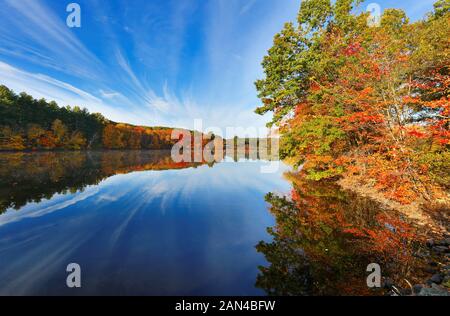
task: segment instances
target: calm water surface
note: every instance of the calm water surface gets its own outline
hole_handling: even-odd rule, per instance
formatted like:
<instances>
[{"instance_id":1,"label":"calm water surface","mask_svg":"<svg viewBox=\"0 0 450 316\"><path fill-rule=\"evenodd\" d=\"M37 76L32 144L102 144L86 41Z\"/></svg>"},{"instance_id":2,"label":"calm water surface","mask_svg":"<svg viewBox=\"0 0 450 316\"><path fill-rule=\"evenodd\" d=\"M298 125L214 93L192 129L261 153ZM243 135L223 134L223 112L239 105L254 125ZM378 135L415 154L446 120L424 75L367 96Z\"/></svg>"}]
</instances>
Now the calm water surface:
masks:
<instances>
[{"instance_id":1,"label":"calm water surface","mask_svg":"<svg viewBox=\"0 0 450 316\"><path fill-rule=\"evenodd\" d=\"M65 294L132 295L144 294L171 295L258 295L265 293L254 286L259 266L265 264L265 257L256 251L255 246L261 240L271 240L265 228L274 224L274 219L268 211L264 196L269 190L284 193L289 190L289 183L281 177L286 168L283 164L276 174L262 174L259 166L269 163L262 161L250 161L242 159L210 165L173 164L167 152L93 152L89 153L59 153L1 154L0 211L4 212L0 217L0 295L38 294L43 295ZM66 288L66 266L72 262L80 264L82 272L82 289Z\"/></svg>"},{"instance_id":2,"label":"calm water surface","mask_svg":"<svg viewBox=\"0 0 450 316\"><path fill-rule=\"evenodd\" d=\"M381 294L378 290L368 289L366 266L371 263L380 263L383 275L397 282L420 282L422 270L420 251L412 237L418 235L413 225L394 212L384 209L372 201L342 190L332 183L311 183L298 176L281 163L277 173L261 174L261 166L268 165L267 160L247 159L245 154L237 154L219 164L173 164L169 152L153 151L110 151L104 152L0 153L0 295L308 295ZM82 289L69 289L66 285L68 263L78 263L81 267Z\"/></svg>"}]
</instances>

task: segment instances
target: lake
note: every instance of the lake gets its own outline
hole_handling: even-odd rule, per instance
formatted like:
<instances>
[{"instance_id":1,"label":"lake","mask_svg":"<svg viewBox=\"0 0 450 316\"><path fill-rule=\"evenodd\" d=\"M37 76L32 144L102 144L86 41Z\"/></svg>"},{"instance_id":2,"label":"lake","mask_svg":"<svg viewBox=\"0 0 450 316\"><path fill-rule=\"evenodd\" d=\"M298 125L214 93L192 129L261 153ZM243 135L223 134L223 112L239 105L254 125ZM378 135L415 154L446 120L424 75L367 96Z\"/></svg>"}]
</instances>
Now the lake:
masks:
<instances>
[{"instance_id":1,"label":"lake","mask_svg":"<svg viewBox=\"0 0 450 316\"><path fill-rule=\"evenodd\" d=\"M100 151L83 152L0 153L0 295L267 295L375 294L366 285L366 268L372 261L382 265L384 273L398 279L409 278L412 282L419 277L421 262L413 255L418 251L409 237L415 228L371 201L341 190L333 184L314 184L303 181L282 162L276 173L261 173L261 167L270 163L245 154L226 157L220 163L173 163L168 151ZM81 266L82 288L68 288L66 266L75 262Z\"/></svg>"},{"instance_id":2,"label":"lake","mask_svg":"<svg viewBox=\"0 0 450 316\"><path fill-rule=\"evenodd\" d=\"M1 154L1 207L4 212L0 217L0 295L15 295L93 294L102 295L259 295L265 292L255 287L258 266L265 263L264 256L254 249L259 240L270 240L265 228L275 223L268 210L263 196L269 191L288 192L289 185L280 174L287 168L283 165L277 174L260 174L260 162L242 159L211 165L172 164L169 152L112 152ZM79 263L82 273L82 289L69 289L66 285L66 266L70 263Z\"/></svg>"}]
</instances>

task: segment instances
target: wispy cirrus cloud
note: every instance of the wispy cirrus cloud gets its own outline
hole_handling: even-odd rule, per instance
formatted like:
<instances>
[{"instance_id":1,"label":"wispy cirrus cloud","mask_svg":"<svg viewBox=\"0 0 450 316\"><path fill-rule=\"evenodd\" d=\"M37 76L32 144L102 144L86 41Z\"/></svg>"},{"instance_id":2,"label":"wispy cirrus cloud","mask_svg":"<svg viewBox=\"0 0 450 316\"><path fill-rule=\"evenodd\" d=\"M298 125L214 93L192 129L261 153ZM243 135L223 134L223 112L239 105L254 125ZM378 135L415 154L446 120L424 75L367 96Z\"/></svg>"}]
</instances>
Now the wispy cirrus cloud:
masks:
<instances>
[{"instance_id":1,"label":"wispy cirrus cloud","mask_svg":"<svg viewBox=\"0 0 450 316\"><path fill-rule=\"evenodd\" d=\"M87 106L91 112L99 112L114 120L138 120L133 115L119 108L115 108L107 104L101 99L85 91L67 83L39 73L31 73L14 67L6 63L0 61L0 73L1 83L6 85L17 92L25 91L37 98L43 98L56 101L61 106L70 105Z\"/></svg>"},{"instance_id":2,"label":"wispy cirrus cloud","mask_svg":"<svg viewBox=\"0 0 450 316\"><path fill-rule=\"evenodd\" d=\"M117 97L121 97L122 95L120 93L112 91L106 91L102 89L100 89L99 92L102 97L108 99L112 99Z\"/></svg>"},{"instance_id":3,"label":"wispy cirrus cloud","mask_svg":"<svg viewBox=\"0 0 450 316\"><path fill-rule=\"evenodd\" d=\"M163 5L155 1L140 1L138 5L131 5L124 1L103 2L99 1L79 1L84 13L92 16L91 20L83 21L83 28L89 28L87 37L80 37L85 29L79 31L70 29L64 24L64 5L57 8L52 2L44 0L4 0L6 8L0 14L0 55L2 79L0 83L8 85L17 92L25 91L35 96L57 101L61 105L67 104L84 106L94 112L100 112L111 119L137 124L174 126L193 128L194 119L204 119L204 124L222 127L237 125L264 125L266 119L252 114L256 101L253 84L254 74L260 70L259 61L255 60L249 63L251 44L242 45L245 41L237 38L235 33L240 24L233 22L236 16L249 12L259 2L221 1L205 5L189 0L182 3L171 1ZM273 34L269 32L264 46L269 46ZM285 12L279 12L279 25L284 19ZM242 37L255 30L240 30ZM264 49L258 54L263 56ZM215 19L218 23L210 24Z\"/></svg>"},{"instance_id":4,"label":"wispy cirrus cloud","mask_svg":"<svg viewBox=\"0 0 450 316\"><path fill-rule=\"evenodd\" d=\"M244 14L252 8L255 4L257 0L249 0L244 3L244 4L241 8L239 14L242 15Z\"/></svg>"},{"instance_id":5,"label":"wispy cirrus cloud","mask_svg":"<svg viewBox=\"0 0 450 316\"><path fill-rule=\"evenodd\" d=\"M25 91L36 97L44 97L64 105L68 104L87 107L90 111L101 112L110 119L134 124L174 126L192 128L194 119L202 118L205 125L224 128L228 126L264 126L270 117L262 117L252 113L259 103L253 81L264 76L260 63L272 43L273 35L279 31L285 22L295 20L299 5L299 0L214 0L205 2L196 0L145 0L125 1L77 0L82 9L82 29L70 29L65 24L66 13L64 3L48 0L0 0L2 8L0 12L0 84L6 84L17 92ZM420 3L408 0L396 5L393 0L379 0L382 7L403 7L418 16L431 8L433 0L426 0Z\"/></svg>"},{"instance_id":6,"label":"wispy cirrus cloud","mask_svg":"<svg viewBox=\"0 0 450 316\"><path fill-rule=\"evenodd\" d=\"M34 56L34 60L44 66L48 66L71 74L93 79L95 78L99 79L95 75L97 71L101 70L102 64L95 55L88 50L85 46L53 11L48 7L44 1L38 0L23 0L19 1L11 0L4 0L4 4L0 16L2 20L2 37L7 40L2 42L2 46L6 44L9 48L9 51L15 54L28 55ZM76 60L77 67L73 61Z\"/></svg>"}]
</instances>

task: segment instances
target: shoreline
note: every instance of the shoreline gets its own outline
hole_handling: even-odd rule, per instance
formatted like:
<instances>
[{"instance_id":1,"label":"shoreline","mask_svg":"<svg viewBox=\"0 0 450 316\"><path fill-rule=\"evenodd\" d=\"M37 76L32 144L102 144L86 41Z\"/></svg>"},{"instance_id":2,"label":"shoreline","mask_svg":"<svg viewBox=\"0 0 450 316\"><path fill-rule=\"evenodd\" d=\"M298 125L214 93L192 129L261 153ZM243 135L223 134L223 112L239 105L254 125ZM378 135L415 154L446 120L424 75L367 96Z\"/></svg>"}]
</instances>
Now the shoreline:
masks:
<instances>
[{"instance_id":1,"label":"shoreline","mask_svg":"<svg viewBox=\"0 0 450 316\"><path fill-rule=\"evenodd\" d=\"M429 229L428 233L430 237L443 236L449 231L450 224L449 222L439 223L432 215L430 209L438 207L445 210L450 211L450 203L447 201L435 201L435 204L428 201L422 200L414 201L413 203L404 205L398 202L389 199L384 196L383 193L368 185L361 185L357 178L348 177L344 177L335 182L343 189L351 191L361 196L363 196L373 200L381 204L387 209L392 209L404 215L408 218L412 220L417 224L421 226Z\"/></svg>"},{"instance_id":2,"label":"shoreline","mask_svg":"<svg viewBox=\"0 0 450 316\"><path fill-rule=\"evenodd\" d=\"M372 187L360 184L357 178L346 177L335 181L337 185L344 190L350 191L360 196L365 197L378 203L387 210L393 210L405 216L423 229L425 233L426 242L421 242L423 250L415 255L426 261L427 265L424 270L427 274L427 278L423 279L423 282L416 284L411 284L408 280L404 279L405 283L401 285L394 283L392 279L388 278L384 279L382 285L387 292L387 296L450 296L450 223L447 217L441 222L432 217L432 209L442 207L449 216L450 204L442 201L436 205L431 205L430 201L417 201L408 205L403 205L397 202L387 199L383 194Z\"/></svg>"}]
</instances>

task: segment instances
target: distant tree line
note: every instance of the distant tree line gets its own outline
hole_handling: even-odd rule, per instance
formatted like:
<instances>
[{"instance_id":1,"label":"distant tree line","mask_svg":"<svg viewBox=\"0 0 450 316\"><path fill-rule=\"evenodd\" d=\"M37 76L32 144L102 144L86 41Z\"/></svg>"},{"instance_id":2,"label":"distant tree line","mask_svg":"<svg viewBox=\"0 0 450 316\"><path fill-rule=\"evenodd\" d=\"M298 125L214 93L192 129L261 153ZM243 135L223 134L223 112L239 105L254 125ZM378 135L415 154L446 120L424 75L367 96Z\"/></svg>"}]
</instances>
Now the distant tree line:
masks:
<instances>
[{"instance_id":1,"label":"distant tree line","mask_svg":"<svg viewBox=\"0 0 450 316\"><path fill-rule=\"evenodd\" d=\"M161 127L144 127L118 123L110 121L98 113L91 113L85 108L65 106L60 108L55 101L48 102L44 99L37 100L24 92L17 95L7 87L1 84L0 89L0 150L42 150L65 149L77 150L84 149L163 149L170 148L177 140L171 140L172 129Z\"/></svg>"}]
</instances>

